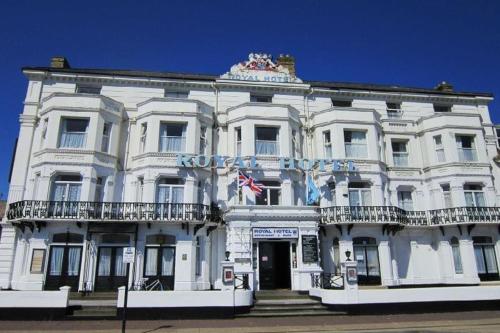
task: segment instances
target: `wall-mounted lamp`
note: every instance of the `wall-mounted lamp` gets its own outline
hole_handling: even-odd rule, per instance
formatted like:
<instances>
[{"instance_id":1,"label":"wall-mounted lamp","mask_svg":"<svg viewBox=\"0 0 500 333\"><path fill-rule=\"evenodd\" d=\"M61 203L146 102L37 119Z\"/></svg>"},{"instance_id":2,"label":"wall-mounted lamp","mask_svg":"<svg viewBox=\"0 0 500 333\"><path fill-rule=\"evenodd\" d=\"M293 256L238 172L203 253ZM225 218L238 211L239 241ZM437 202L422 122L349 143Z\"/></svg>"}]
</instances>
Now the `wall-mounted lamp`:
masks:
<instances>
[{"instance_id":1,"label":"wall-mounted lamp","mask_svg":"<svg viewBox=\"0 0 500 333\"><path fill-rule=\"evenodd\" d=\"M229 261L230 251L225 251L226 261Z\"/></svg>"},{"instance_id":2,"label":"wall-mounted lamp","mask_svg":"<svg viewBox=\"0 0 500 333\"><path fill-rule=\"evenodd\" d=\"M347 250L346 252L345 250L345 254L347 258L346 257L346 261L351 261L350 257L351 253L351 251Z\"/></svg>"}]
</instances>

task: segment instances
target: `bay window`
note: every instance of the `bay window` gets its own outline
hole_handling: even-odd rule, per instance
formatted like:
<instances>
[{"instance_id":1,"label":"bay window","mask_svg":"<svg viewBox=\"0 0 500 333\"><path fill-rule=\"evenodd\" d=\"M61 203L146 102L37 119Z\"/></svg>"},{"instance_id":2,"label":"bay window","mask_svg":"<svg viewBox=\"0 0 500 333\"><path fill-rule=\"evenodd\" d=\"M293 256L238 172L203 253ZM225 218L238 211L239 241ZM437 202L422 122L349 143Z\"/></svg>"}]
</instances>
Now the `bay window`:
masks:
<instances>
[{"instance_id":1,"label":"bay window","mask_svg":"<svg viewBox=\"0 0 500 333\"><path fill-rule=\"evenodd\" d=\"M145 152L146 148L147 127L147 123L143 123L141 124L140 133L140 139L139 150L141 153Z\"/></svg>"},{"instance_id":2,"label":"bay window","mask_svg":"<svg viewBox=\"0 0 500 333\"><path fill-rule=\"evenodd\" d=\"M443 197L444 208L450 208L453 206L451 193L449 184L441 184L441 186Z\"/></svg>"},{"instance_id":3,"label":"bay window","mask_svg":"<svg viewBox=\"0 0 500 333\"><path fill-rule=\"evenodd\" d=\"M486 206L485 197L484 199L484 194L480 185L470 184L465 184L463 188L464 190L465 200L467 208L468 207L482 207Z\"/></svg>"},{"instance_id":4,"label":"bay window","mask_svg":"<svg viewBox=\"0 0 500 333\"><path fill-rule=\"evenodd\" d=\"M435 150L436 154L436 158L438 162L444 162L446 161L445 157L445 153L444 148L442 141L442 137L441 135L437 135L433 137Z\"/></svg>"},{"instance_id":5,"label":"bay window","mask_svg":"<svg viewBox=\"0 0 500 333\"><path fill-rule=\"evenodd\" d=\"M349 204L351 207L364 206L371 206L371 192L370 185L367 183L360 182L362 183L351 182L348 186L349 194Z\"/></svg>"},{"instance_id":6,"label":"bay window","mask_svg":"<svg viewBox=\"0 0 500 333\"><path fill-rule=\"evenodd\" d=\"M331 133L329 130L323 132L323 141L324 153L324 157L328 159L331 159L333 155L332 152L332 148Z\"/></svg>"},{"instance_id":7,"label":"bay window","mask_svg":"<svg viewBox=\"0 0 500 333\"><path fill-rule=\"evenodd\" d=\"M275 127L255 127L255 136L256 138L255 143L255 147L256 155L266 155L275 156L279 155L279 128Z\"/></svg>"},{"instance_id":8,"label":"bay window","mask_svg":"<svg viewBox=\"0 0 500 333\"><path fill-rule=\"evenodd\" d=\"M82 183L82 179L81 175L60 175L53 179L52 185L51 196L51 201L79 201Z\"/></svg>"},{"instance_id":9,"label":"bay window","mask_svg":"<svg viewBox=\"0 0 500 333\"><path fill-rule=\"evenodd\" d=\"M458 150L459 160L461 162L473 161L477 161L477 156L474 141L474 136L472 135L456 135L456 141Z\"/></svg>"},{"instance_id":10,"label":"bay window","mask_svg":"<svg viewBox=\"0 0 500 333\"><path fill-rule=\"evenodd\" d=\"M347 158L367 158L367 151L366 132L362 131L349 131L344 131L345 153Z\"/></svg>"},{"instance_id":11,"label":"bay window","mask_svg":"<svg viewBox=\"0 0 500 333\"><path fill-rule=\"evenodd\" d=\"M241 142L242 138L241 127L237 127L236 129L235 127L235 134L236 152L236 156L241 157Z\"/></svg>"},{"instance_id":12,"label":"bay window","mask_svg":"<svg viewBox=\"0 0 500 333\"><path fill-rule=\"evenodd\" d=\"M89 121L89 119L83 119L63 118L62 120L60 137L59 140L59 148L84 148L86 144L86 137Z\"/></svg>"},{"instance_id":13,"label":"bay window","mask_svg":"<svg viewBox=\"0 0 500 333\"><path fill-rule=\"evenodd\" d=\"M112 123L106 122L104 125L103 129L101 147L101 151L106 153L109 152L110 137L112 125Z\"/></svg>"},{"instance_id":14,"label":"bay window","mask_svg":"<svg viewBox=\"0 0 500 333\"><path fill-rule=\"evenodd\" d=\"M408 166L409 162L408 161L408 157L407 142L405 141L394 141L394 139L391 143L393 154L393 158L394 164L395 166L404 167Z\"/></svg>"},{"instance_id":15,"label":"bay window","mask_svg":"<svg viewBox=\"0 0 500 333\"><path fill-rule=\"evenodd\" d=\"M162 123L160 126L160 152L184 152L186 143L186 124L168 123Z\"/></svg>"},{"instance_id":16,"label":"bay window","mask_svg":"<svg viewBox=\"0 0 500 333\"><path fill-rule=\"evenodd\" d=\"M177 219L181 218L183 216L184 188L184 180L180 179L172 178L162 178L158 181L156 190L157 214L159 219L168 219L172 218Z\"/></svg>"},{"instance_id":17,"label":"bay window","mask_svg":"<svg viewBox=\"0 0 500 333\"><path fill-rule=\"evenodd\" d=\"M406 211L413 211L413 209L412 192L403 190L404 191L398 191L397 196L398 194L398 207Z\"/></svg>"},{"instance_id":18,"label":"bay window","mask_svg":"<svg viewBox=\"0 0 500 333\"><path fill-rule=\"evenodd\" d=\"M276 181L263 181L261 182L264 187L260 196L256 196L256 205L268 205L266 206L280 205L281 195L281 186L280 182Z\"/></svg>"}]
</instances>

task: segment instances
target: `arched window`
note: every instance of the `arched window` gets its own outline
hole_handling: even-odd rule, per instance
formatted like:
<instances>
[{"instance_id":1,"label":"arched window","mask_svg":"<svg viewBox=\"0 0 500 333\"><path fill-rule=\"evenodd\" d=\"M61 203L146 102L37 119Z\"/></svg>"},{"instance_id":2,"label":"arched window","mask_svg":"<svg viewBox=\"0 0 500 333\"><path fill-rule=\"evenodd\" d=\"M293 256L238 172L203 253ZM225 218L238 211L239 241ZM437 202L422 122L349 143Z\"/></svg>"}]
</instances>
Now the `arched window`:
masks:
<instances>
[{"instance_id":1,"label":"arched window","mask_svg":"<svg viewBox=\"0 0 500 333\"><path fill-rule=\"evenodd\" d=\"M495 250L492 238L488 236L480 236L476 237L473 237L474 251L477 265L478 275L481 280L499 280L499 273L497 264L497 260Z\"/></svg>"},{"instance_id":2,"label":"arched window","mask_svg":"<svg viewBox=\"0 0 500 333\"><path fill-rule=\"evenodd\" d=\"M463 274L462 262L461 257L459 243L457 237L452 237L450 240L450 244L452 249L453 259L454 264L455 274Z\"/></svg>"},{"instance_id":3,"label":"arched window","mask_svg":"<svg viewBox=\"0 0 500 333\"><path fill-rule=\"evenodd\" d=\"M357 262L358 276L358 280L359 284L381 284L380 268L377 243L375 238L369 237L358 237L353 239L354 251L354 258Z\"/></svg>"}]
</instances>

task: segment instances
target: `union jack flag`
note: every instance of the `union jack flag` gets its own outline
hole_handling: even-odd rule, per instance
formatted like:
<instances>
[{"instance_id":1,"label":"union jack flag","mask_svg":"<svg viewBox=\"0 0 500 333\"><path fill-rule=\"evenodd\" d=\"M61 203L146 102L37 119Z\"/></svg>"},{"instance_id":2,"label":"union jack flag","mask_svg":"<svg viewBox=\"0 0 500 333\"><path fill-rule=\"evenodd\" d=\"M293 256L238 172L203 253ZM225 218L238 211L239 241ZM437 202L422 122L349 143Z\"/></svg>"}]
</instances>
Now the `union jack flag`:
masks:
<instances>
[{"instance_id":1,"label":"union jack flag","mask_svg":"<svg viewBox=\"0 0 500 333\"><path fill-rule=\"evenodd\" d=\"M258 183L256 179L255 179L251 176L246 175L246 174L239 170L239 187L248 186L250 189L256 196L260 196L262 192L264 185L260 183Z\"/></svg>"}]
</instances>

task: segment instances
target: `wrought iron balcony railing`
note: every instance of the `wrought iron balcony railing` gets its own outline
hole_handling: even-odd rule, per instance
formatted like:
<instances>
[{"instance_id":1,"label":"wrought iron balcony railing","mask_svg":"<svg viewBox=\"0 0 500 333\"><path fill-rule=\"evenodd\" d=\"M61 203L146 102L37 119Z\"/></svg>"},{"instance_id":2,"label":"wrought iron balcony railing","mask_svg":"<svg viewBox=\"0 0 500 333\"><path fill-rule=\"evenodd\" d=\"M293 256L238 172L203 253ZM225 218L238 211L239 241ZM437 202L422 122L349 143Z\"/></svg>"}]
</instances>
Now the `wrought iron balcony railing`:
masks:
<instances>
[{"instance_id":1,"label":"wrought iron balcony railing","mask_svg":"<svg viewBox=\"0 0 500 333\"><path fill-rule=\"evenodd\" d=\"M334 206L320 208L321 218L321 222L326 224L359 223L390 223L415 226L440 225L447 224L470 223L500 223L500 207L461 207L424 211L408 211L392 206Z\"/></svg>"},{"instance_id":2,"label":"wrought iron balcony railing","mask_svg":"<svg viewBox=\"0 0 500 333\"><path fill-rule=\"evenodd\" d=\"M200 204L180 203L151 203L129 202L96 202L74 201L48 201L27 200L16 202L10 204L7 214L8 220L19 219L31 219L40 220L45 219L68 220L102 220L135 221L154 221L177 222L193 222L220 221L220 215L217 207Z\"/></svg>"},{"instance_id":3,"label":"wrought iron balcony railing","mask_svg":"<svg viewBox=\"0 0 500 333\"><path fill-rule=\"evenodd\" d=\"M336 273L315 272L311 274L311 288L332 289L344 289L344 279L343 275Z\"/></svg>"}]
</instances>

